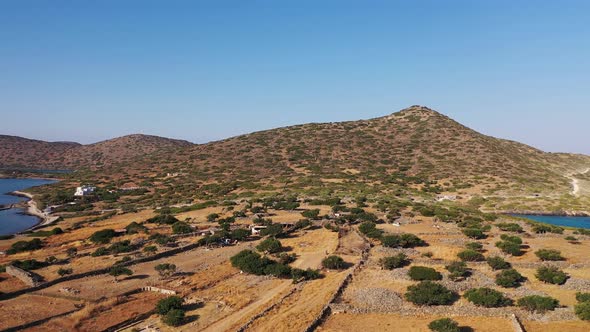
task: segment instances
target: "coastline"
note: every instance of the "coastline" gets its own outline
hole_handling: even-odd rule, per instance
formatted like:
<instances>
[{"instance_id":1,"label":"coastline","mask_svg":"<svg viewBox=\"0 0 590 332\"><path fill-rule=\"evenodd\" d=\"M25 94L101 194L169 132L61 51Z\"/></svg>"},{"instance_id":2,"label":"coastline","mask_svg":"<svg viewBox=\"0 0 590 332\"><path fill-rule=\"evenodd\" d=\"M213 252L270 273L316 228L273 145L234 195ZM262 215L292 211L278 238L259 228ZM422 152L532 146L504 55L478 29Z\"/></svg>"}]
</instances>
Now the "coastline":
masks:
<instances>
[{"instance_id":1,"label":"coastline","mask_svg":"<svg viewBox=\"0 0 590 332\"><path fill-rule=\"evenodd\" d=\"M33 226L17 233L18 234L22 233L50 225L56 222L60 218L56 216L52 216L48 213L43 212L38 208L37 204L34 200L34 196L28 193L20 191L14 191L8 194L20 197L24 197L28 199L27 203L27 207L24 212L25 214L37 217L39 220L39 222Z\"/></svg>"}]
</instances>

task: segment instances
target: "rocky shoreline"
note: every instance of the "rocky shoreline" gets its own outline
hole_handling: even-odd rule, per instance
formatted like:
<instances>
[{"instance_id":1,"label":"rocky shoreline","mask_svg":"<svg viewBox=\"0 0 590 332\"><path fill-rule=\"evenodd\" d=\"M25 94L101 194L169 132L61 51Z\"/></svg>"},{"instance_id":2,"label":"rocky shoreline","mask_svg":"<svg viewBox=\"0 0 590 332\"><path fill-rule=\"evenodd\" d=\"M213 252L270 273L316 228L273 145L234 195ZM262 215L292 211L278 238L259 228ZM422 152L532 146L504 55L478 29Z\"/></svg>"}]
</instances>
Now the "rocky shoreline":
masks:
<instances>
[{"instance_id":1,"label":"rocky shoreline","mask_svg":"<svg viewBox=\"0 0 590 332\"><path fill-rule=\"evenodd\" d=\"M22 233L46 226L50 225L57 221L60 218L56 216L52 216L48 213L42 211L38 208L37 204L34 200L34 196L28 193L20 191L14 191L10 193L10 195L27 198L28 200L24 209L25 214L37 217L39 219L39 223L27 229L18 233Z\"/></svg>"}]
</instances>

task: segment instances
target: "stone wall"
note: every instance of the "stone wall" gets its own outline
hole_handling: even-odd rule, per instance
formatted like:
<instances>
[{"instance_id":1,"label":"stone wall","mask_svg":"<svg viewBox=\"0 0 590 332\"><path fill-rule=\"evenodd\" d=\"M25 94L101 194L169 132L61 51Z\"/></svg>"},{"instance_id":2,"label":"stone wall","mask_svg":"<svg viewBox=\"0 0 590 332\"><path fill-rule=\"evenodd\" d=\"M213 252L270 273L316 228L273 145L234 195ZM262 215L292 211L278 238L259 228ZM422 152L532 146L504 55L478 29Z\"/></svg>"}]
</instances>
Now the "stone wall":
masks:
<instances>
[{"instance_id":1,"label":"stone wall","mask_svg":"<svg viewBox=\"0 0 590 332\"><path fill-rule=\"evenodd\" d=\"M22 281L26 284L32 287L36 287L42 284L43 282L42 278L38 275L19 268L11 265L7 265L6 268L6 273L17 278Z\"/></svg>"}]
</instances>

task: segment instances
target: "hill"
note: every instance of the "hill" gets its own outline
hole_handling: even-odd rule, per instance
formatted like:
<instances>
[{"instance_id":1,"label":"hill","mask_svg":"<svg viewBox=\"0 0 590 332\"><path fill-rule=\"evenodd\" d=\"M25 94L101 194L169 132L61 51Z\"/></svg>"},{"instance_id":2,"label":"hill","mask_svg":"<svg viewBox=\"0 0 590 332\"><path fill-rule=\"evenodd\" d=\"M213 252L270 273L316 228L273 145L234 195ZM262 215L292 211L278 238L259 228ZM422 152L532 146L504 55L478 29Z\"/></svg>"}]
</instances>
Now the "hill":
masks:
<instances>
[{"instance_id":1,"label":"hill","mask_svg":"<svg viewBox=\"0 0 590 332\"><path fill-rule=\"evenodd\" d=\"M69 142L48 142L13 136L0 135L0 166L5 167L44 169L59 169L63 167L64 161L63 157L68 151L80 148L82 144Z\"/></svg>"},{"instance_id":2,"label":"hill","mask_svg":"<svg viewBox=\"0 0 590 332\"><path fill-rule=\"evenodd\" d=\"M175 204L200 199L230 198L239 196L289 193L322 196L330 194L376 196L388 195L392 197L403 195L432 199L433 195L448 194L459 195L466 201L476 197L485 198L489 208L521 209L535 204L515 205L534 197L537 204L548 204L548 199L558 203L551 208L559 209L564 195L580 206L584 204L572 196L572 184L577 174L590 167L590 157L581 155L548 153L520 143L487 136L466 127L444 115L423 106L413 106L388 116L366 120L343 122L306 124L263 131L200 145L153 136L133 135L89 145L72 147L59 156L34 151L33 155L45 159L29 159L30 165L47 165L92 170L79 181L112 183L142 182L158 189L158 193L148 200L149 204ZM17 156L5 155L0 163L11 165L23 165L15 162ZM171 178L165 174L177 174Z\"/></svg>"},{"instance_id":3,"label":"hill","mask_svg":"<svg viewBox=\"0 0 590 332\"><path fill-rule=\"evenodd\" d=\"M137 156L148 156L154 153L173 150L177 148L191 146L190 142L148 135L134 134L87 145L69 142L46 142L11 136L0 136L0 165L4 168L68 169L93 168L119 163L126 163Z\"/></svg>"}]
</instances>

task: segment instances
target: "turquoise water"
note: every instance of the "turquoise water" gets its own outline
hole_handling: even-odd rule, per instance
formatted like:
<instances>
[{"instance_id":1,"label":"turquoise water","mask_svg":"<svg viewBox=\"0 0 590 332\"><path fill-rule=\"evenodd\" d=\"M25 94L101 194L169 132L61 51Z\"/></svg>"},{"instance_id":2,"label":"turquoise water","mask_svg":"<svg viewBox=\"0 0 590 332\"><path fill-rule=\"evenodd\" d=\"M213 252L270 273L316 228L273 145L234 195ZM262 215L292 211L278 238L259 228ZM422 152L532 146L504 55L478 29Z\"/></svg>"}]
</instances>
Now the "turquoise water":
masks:
<instances>
[{"instance_id":1,"label":"turquoise water","mask_svg":"<svg viewBox=\"0 0 590 332\"><path fill-rule=\"evenodd\" d=\"M559 216L554 216L532 215L515 215L513 216L527 218L536 221L554 225L561 226L580 228L590 229L590 217L581 217Z\"/></svg>"},{"instance_id":2,"label":"turquoise water","mask_svg":"<svg viewBox=\"0 0 590 332\"><path fill-rule=\"evenodd\" d=\"M22 209L10 209L0 211L0 235L13 234L27 229L38 223L38 218L33 216L24 215ZM0 179L0 205L12 204L26 200L25 198L7 195L5 194L17 190L22 190L33 187L57 182L52 180L32 179Z\"/></svg>"}]
</instances>

